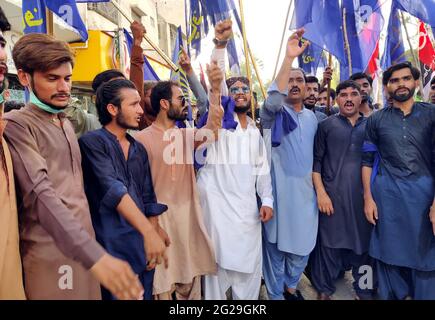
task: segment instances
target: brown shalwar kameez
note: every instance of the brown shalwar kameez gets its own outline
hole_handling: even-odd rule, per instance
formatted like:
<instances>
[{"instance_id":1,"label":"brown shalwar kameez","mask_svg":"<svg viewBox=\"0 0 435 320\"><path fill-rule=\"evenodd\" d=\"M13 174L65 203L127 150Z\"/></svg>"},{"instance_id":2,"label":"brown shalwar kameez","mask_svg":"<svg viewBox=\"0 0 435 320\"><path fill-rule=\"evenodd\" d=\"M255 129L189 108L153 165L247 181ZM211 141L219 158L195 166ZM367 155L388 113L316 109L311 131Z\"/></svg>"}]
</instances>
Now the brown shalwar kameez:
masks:
<instances>
[{"instance_id":1,"label":"brown shalwar kameez","mask_svg":"<svg viewBox=\"0 0 435 320\"><path fill-rule=\"evenodd\" d=\"M21 260L19 249L19 244L18 221L12 163L8 147L2 136L3 130L3 124L0 118L0 300L23 300L25 297L23 285Z\"/></svg>"},{"instance_id":2,"label":"brown shalwar kameez","mask_svg":"<svg viewBox=\"0 0 435 320\"><path fill-rule=\"evenodd\" d=\"M20 110L7 113L4 118L8 121L4 133L5 138L8 143L11 154L21 203L19 207L20 217L20 238L24 275L25 291L28 299L100 299L100 286L88 270L104 255L104 250L96 241L91 222L88 204L83 187L80 150L71 124L62 114L52 115L30 104Z\"/></svg>"}]
</instances>

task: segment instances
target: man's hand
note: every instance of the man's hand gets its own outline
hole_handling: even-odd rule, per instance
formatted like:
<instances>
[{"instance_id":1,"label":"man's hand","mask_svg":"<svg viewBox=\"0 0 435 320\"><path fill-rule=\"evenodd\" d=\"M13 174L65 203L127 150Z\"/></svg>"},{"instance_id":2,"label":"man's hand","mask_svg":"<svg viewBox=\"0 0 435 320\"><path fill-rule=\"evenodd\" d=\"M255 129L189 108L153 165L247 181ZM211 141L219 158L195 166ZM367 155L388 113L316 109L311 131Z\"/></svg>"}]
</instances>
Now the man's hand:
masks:
<instances>
[{"instance_id":1,"label":"man's hand","mask_svg":"<svg viewBox=\"0 0 435 320\"><path fill-rule=\"evenodd\" d=\"M317 197L318 207L321 212L326 214L329 216L333 214L334 214L334 210L332 202L329 196L326 192L322 192L317 195Z\"/></svg>"},{"instance_id":2,"label":"man's hand","mask_svg":"<svg viewBox=\"0 0 435 320\"><path fill-rule=\"evenodd\" d=\"M217 23L215 27L215 38L218 40L223 41L227 41L231 38L233 34L232 27L232 22L230 19L226 19ZM226 44L222 46L217 46L217 48L225 48Z\"/></svg>"},{"instance_id":3,"label":"man's hand","mask_svg":"<svg viewBox=\"0 0 435 320\"><path fill-rule=\"evenodd\" d=\"M133 35L134 43L135 45L139 45L140 46L142 42L144 34L146 33L146 30L142 23L141 23L137 21L133 21L130 26Z\"/></svg>"},{"instance_id":4,"label":"man's hand","mask_svg":"<svg viewBox=\"0 0 435 320\"><path fill-rule=\"evenodd\" d=\"M219 67L216 61L212 61L210 66L207 64L206 72L211 88L212 93L217 93L221 91L221 85L224 77L222 71Z\"/></svg>"},{"instance_id":5,"label":"man's hand","mask_svg":"<svg viewBox=\"0 0 435 320\"><path fill-rule=\"evenodd\" d=\"M431 207L430 210L429 217L432 224L434 236L435 234L435 202L434 202Z\"/></svg>"},{"instance_id":6,"label":"man's hand","mask_svg":"<svg viewBox=\"0 0 435 320\"><path fill-rule=\"evenodd\" d=\"M273 209L267 206L262 206L260 209L260 219L262 222L266 222L270 220L273 216Z\"/></svg>"},{"instance_id":7,"label":"man's hand","mask_svg":"<svg viewBox=\"0 0 435 320\"><path fill-rule=\"evenodd\" d=\"M376 220L378 219L378 215L377 206L375 202L372 197L369 197L364 199L364 210L366 217L366 218L371 224L376 225Z\"/></svg>"},{"instance_id":8,"label":"man's hand","mask_svg":"<svg viewBox=\"0 0 435 320\"><path fill-rule=\"evenodd\" d=\"M304 41L302 45L303 46L299 46L300 39L301 39L304 33L305 32L303 28L299 29L292 34L289 38L287 44L286 57L290 59L293 59L301 55L310 44L310 42L308 41Z\"/></svg>"},{"instance_id":9,"label":"man's hand","mask_svg":"<svg viewBox=\"0 0 435 320\"><path fill-rule=\"evenodd\" d=\"M170 239L168 235L164 229L159 225L158 225L156 230L161 238L165 244L166 247L169 247L171 243Z\"/></svg>"},{"instance_id":10,"label":"man's hand","mask_svg":"<svg viewBox=\"0 0 435 320\"><path fill-rule=\"evenodd\" d=\"M191 75L193 72L191 61L188 55L184 49L185 48L182 48L182 52L179 57L179 61L178 61L181 68L185 71L186 75Z\"/></svg>"},{"instance_id":11,"label":"man's hand","mask_svg":"<svg viewBox=\"0 0 435 320\"><path fill-rule=\"evenodd\" d=\"M166 246L160 235L158 233L155 228L150 228L147 233L143 235L144 237L144 241L145 251L147 255L147 260L148 262L147 266L147 270L151 270L155 268L159 264L164 263L165 268L169 267L168 266L168 259L165 252L166 250Z\"/></svg>"},{"instance_id":12,"label":"man's hand","mask_svg":"<svg viewBox=\"0 0 435 320\"><path fill-rule=\"evenodd\" d=\"M118 299L123 300L142 300L143 296L144 290L139 280L137 275L135 275L129 264L108 254L105 254L94 264L90 270L94 277L108 290Z\"/></svg>"},{"instance_id":13,"label":"man's hand","mask_svg":"<svg viewBox=\"0 0 435 320\"><path fill-rule=\"evenodd\" d=\"M324 72L323 73L323 78L321 82L321 86L322 88L328 85L328 83L332 80L333 70L330 66L326 67Z\"/></svg>"}]
</instances>

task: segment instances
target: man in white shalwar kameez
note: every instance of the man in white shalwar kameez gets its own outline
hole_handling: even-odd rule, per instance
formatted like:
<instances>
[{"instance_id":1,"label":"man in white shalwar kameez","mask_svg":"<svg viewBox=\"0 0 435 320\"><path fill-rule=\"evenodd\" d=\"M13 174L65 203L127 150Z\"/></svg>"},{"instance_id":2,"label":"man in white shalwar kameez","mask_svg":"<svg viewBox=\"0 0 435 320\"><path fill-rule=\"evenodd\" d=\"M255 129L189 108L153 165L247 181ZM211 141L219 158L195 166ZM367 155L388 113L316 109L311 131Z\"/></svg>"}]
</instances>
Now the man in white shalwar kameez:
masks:
<instances>
[{"instance_id":1,"label":"man in white shalwar kameez","mask_svg":"<svg viewBox=\"0 0 435 320\"><path fill-rule=\"evenodd\" d=\"M265 145L260 133L253 120L246 115L250 108L251 94L248 80L243 77L227 79L230 98L223 97L224 113L223 128L219 134L219 140L207 147L204 166L198 172L198 188L206 226L215 249L218 271L216 275L206 275L204 281L204 296L206 300L219 300L226 299L226 291L231 287L233 300L249 300L258 299L261 282L262 270L262 255L261 222L269 220L273 214L273 201L270 171ZM258 209L256 194L257 192L261 200L261 209Z\"/></svg>"}]
</instances>

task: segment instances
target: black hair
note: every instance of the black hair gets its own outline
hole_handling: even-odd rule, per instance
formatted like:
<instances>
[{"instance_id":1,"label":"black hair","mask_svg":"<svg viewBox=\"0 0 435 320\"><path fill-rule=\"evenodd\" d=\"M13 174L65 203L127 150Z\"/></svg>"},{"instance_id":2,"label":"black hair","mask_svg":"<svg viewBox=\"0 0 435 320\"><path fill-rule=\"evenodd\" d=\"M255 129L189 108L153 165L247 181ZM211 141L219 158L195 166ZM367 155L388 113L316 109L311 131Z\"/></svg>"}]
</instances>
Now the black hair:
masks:
<instances>
[{"instance_id":1,"label":"black hair","mask_svg":"<svg viewBox=\"0 0 435 320\"><path fill-rule=\"evenodd\" d=\"M107 107L111 103L120 109L122 101L121 97L120 92L124 88L137 90L134 83L129 80L125 79L116 79L102 84L98 89L96 93L96 106L98 113L100 123L104 126L112 121L112 115L108 112Z\"/></svg>"},{"instance_id":2,"label":"black hair","mask_svg":"<svg viewBox=\"0 0 435 320\"><path fill-rule=\"evenodd\" d=\"M2 31L6 31L11 30L11 26L2 8L0 6L0 30Z\"/></svg>"},{"instance_id":3,"label":"black hair","mask_svg":"<svg viewBox=\"0 0 435 320\"><path fill-rule=\"evenodd\" d=\"M305 83L307 82L307 77L305 71L301 68L291 67L291 71L300 71L303 75Z\"/></svg>"},{"instance_id":4,"label":"black hair","mask_svg":"<svg viewBox=\"0 0 435 320\"><path fill-rule=\"evenodd\" d=\"M385 71L383 73L383 77L382 82L384 86L386 86L391 78L394 72L405 68L409 68L413 77L414 80L418 80L420 77L420 71L416 68L408 61L400 63L391 66Z\"/></svg>"},{"instance_id":5,"label":"black hair","mask_svg":"<svg viewBox=\"0 0 435 320\"><path fill-rule=\"evenodd\" d=\"M361 72L357 73L355 73L350 76L349 80L352 80L367 79L367 80L372 88L373 81L373 78L369 75L365 73Z\"/></svg>"},{"instance_id":6,"label":"black hair","mask_svg":"<svg viewBox=\"0 0 435 320\"><path fill-rule=\"evenodd\" d=\"M314 76L306 76L305 80L307 84L308 83L316 83L318 84L318 88L320 92L321 87L320 89L320 84L318 78Z\"/></svg>"},{"instance_id":7,"label":"black hair","mask_svg":"<svg viewBox=\"0 0 435 320\"><path fill-rule=\"evenodd\" d=\"M336 91L334 89L330 88L330 96L333 101L336 97ZM321 89L319 93L319 95L323 93L323 92L327 92L327 88L326 87L322 89Z\"/></svg>"},{"instance_id":8,"label":"black hair","mask_svg":"<svg viewBox=\"0 0 435 320\"><path fill-rule=\"evenodd\" d=\"M160 111L160 100L164 99L167 100L171 100L172 96L172 87L175 86L179 87L179 84L173 81L159 81L153 88L151 92L150 101L151 99L151 105L155 115L157 115Z\"/></svg>"},{"instance_id":9,"label":"black hair","mask_svg":"<svg viewBox=\"0 0 435 320\"><path fill-rule=\"evenodd\" d=\"M92 83L92 89L93 89L95 93L101 85L115 78L125 78L124 74L120 71L116 69L109 69L111 70L106 70L96 75Z\"/></svg>"},{"instance_id":10,"label":"black hair","mask_svg":"<svg viewBox=\"0 0 435 320\"><path fill-rule=\"evenodd\" d=\"M358 90L359 93L361 93L361 87L358 83L353 80L346 80L342 82L338 84L338 85L336 88L336 94L339 95L341 90L343 90L349 88L353 88L357 90Z\"/></svg>"},{"instance_id":11,"label":"black hair","mask_svg":"<svg viewBox=\"0 0 435 320\"><path fill-rule=\"evenodd\" d=\"M6 113L12 110L18 110L25 106L26 105L22 102L16 101L6 101L4 104L4 112Z\"/></svg>"}]
</instances>

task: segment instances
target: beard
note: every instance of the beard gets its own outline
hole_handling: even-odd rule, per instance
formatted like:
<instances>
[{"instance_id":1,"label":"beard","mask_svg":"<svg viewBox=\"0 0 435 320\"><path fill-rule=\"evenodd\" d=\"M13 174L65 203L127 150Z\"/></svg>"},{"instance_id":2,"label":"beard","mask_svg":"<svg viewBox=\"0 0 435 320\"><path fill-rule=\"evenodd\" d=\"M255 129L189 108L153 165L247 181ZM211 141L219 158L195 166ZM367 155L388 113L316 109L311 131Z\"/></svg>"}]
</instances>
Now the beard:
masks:
<instances>
[{"instance_id":1,"label":"beard","mask_svg":"<svg viewBox=\"0 0 435 320\"><path fill-rule=\"evenodd\" d=\"M178 111L171 106L167 114L168 118L174 121L183 121L187 119L187 114L186 114L182 111L185 109L183 109L180 111Z\"/></svg>"},{"instance_id":2,"label":"beard","mask_svg":"<svg viewBox=\"0 0 435 320\"><path fill-rule=\"evenodd\" d=\"M394 101L400 102L404 102L407 101L413 97L415 92L415 87L411 89L408 88L404 88L408 90L408 93L406 94L400 94L400 95L396 93L398 90L402 90L403 88L398 89L392 93L391 92L389 93L391 97Z\"/></svg>"},{"instance_id":3,"label":"beard","mask_svg":"<svg viewBox=\"0 0 435 320\"><path fill-rule=\"evenodd\" d=\"M246 113L250 110L251 106L249 104L245 106L235 106L234 112L235 111L237 113Z\"/></svg>"},{"instance_id":4,"label":"beard","mask_svg":"<svg viewBox=\"0 0 435 320\"><path fill-rule=\"evenodd\" d=\"M120 112L116 117L115 119L118 126L124 129L137 129L139 125L140 124L134 125L136 126L130 125L128 124L122 112Z\"/></svg>"}]
</instances>

